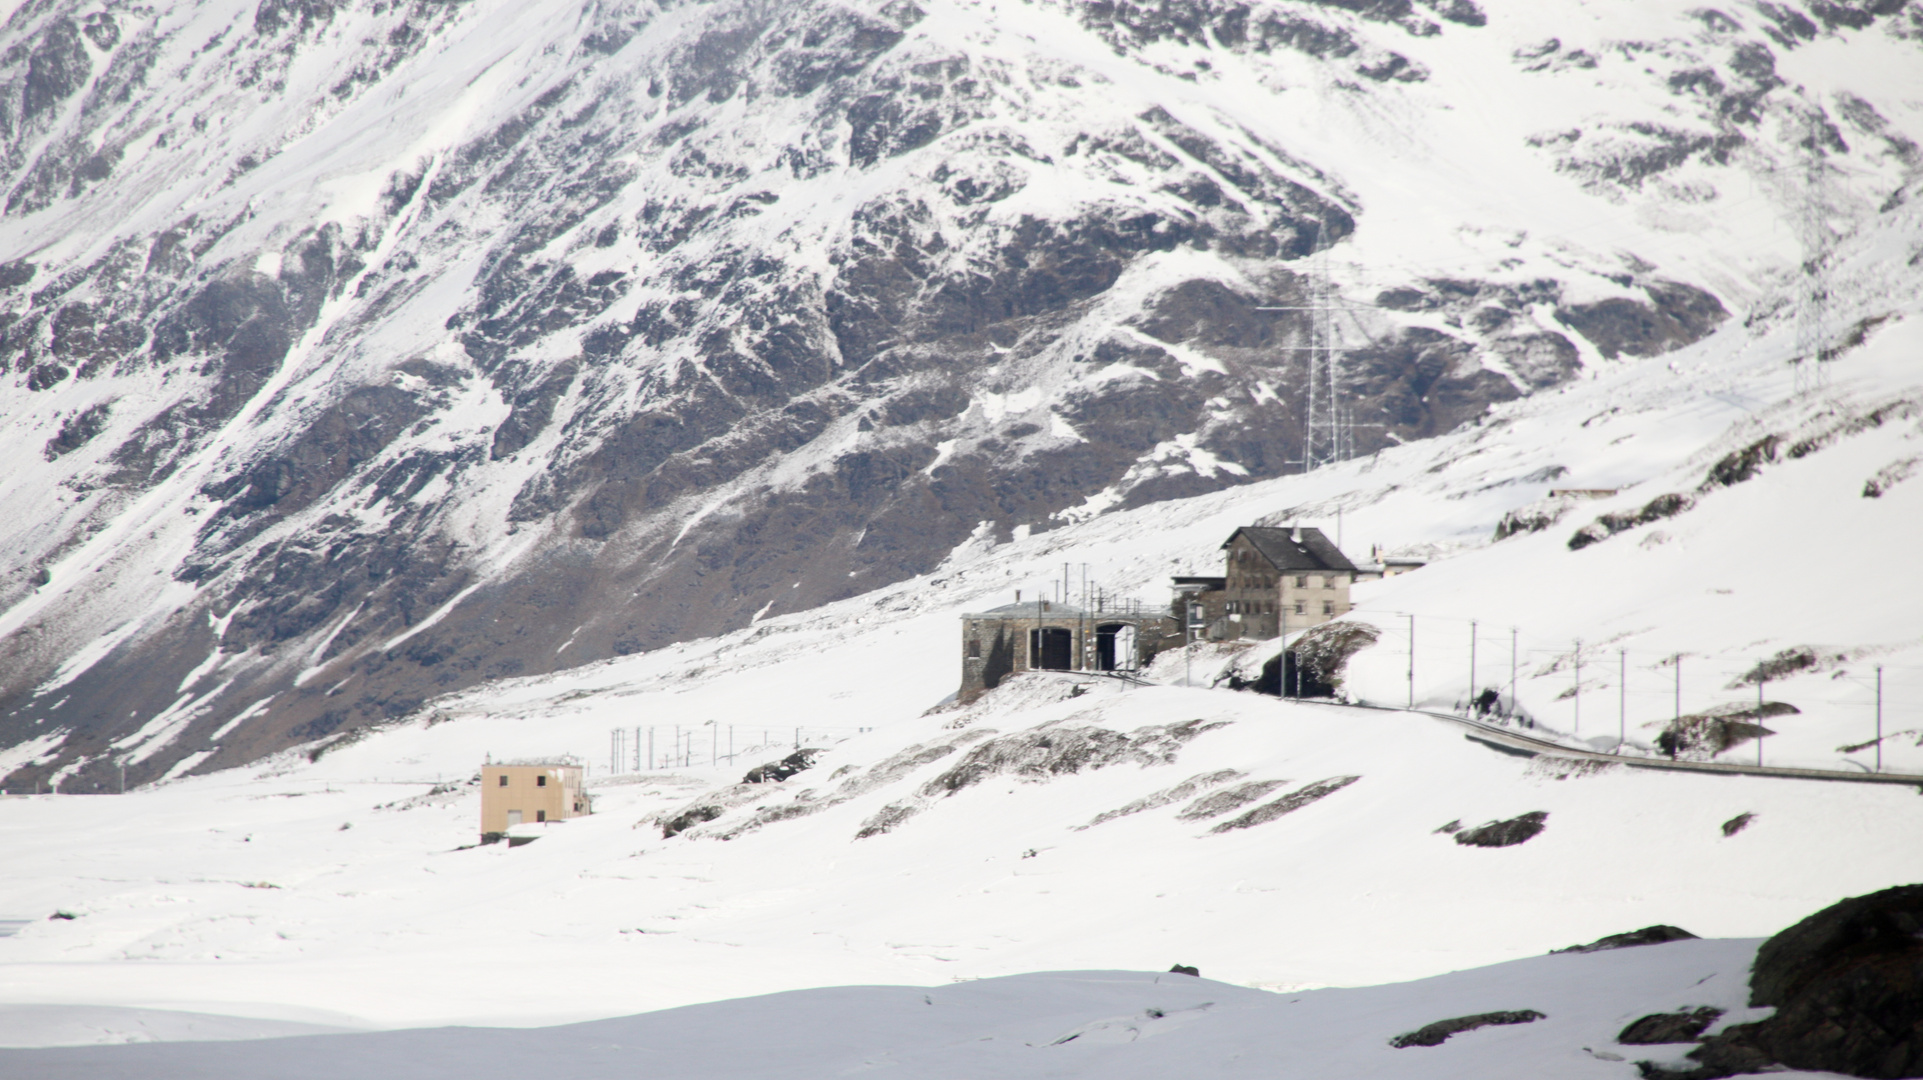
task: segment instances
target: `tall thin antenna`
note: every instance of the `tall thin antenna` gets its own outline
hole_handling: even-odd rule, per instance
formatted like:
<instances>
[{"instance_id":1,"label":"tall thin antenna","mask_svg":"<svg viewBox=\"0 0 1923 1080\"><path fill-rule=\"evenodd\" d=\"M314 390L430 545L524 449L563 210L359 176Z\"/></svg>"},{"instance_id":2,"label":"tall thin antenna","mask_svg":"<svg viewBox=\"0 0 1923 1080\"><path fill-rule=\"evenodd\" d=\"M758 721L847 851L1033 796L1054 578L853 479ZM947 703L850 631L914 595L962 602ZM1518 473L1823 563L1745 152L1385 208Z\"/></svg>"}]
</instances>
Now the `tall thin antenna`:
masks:
<instances>
[{"instance_id":1,"label":"tall thin antenna","mask_svg":"<svg viewBox=\"0 0 1923 1080\"><path fill-rule=\"evenodd\" d=\"M1804 165L1804 196L1800 214L1799 229L1803 256L1796 308L1796 351L1794 359L1794 391L1799 397L1820 393L1828 383L1825 364L1827 303L1829 296L1828 269L1830 250L1828 177L1823 148L1825 132L1820 109L1812 111L1807 118Z\"/></svg>"}]
</instances>

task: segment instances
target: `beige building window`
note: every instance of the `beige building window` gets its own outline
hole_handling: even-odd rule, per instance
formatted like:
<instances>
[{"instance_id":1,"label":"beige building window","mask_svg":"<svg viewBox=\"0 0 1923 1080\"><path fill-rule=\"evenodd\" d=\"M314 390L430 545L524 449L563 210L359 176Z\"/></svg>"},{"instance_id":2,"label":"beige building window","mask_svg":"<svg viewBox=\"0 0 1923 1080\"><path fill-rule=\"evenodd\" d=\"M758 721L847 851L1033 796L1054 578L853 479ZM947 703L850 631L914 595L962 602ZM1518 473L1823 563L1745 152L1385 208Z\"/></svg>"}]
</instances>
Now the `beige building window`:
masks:
<instances>
[{"instance_id":1,"label":"beige building window","mask_svg":"<svg viewBox=\"0 0 1923 1080\"><path fill-rule=\"evenodd\" d=\"M1295 586L1298 588L1307 588L1307 576L1297 576L1295 579Z\"/></svg>"},{"instance_id":2,"label":"beige building window","mask_svg":"<svg viewBox=\"0 0 1923 1080\"><path fill-rule=\"evenodd\" d=\"M1302 602L1296 602L1294 605L1294 613L1300 615L1306 613L1306 605Z\"/></svg>"},{"instance_id":3,"label":"beige building window","mask_svg":"<svg viewBox=\"0 0 1923 1080\"><path fill-rule=\"evenodd\" d=\"M1323 615L1330 615L1334 614L1334 606L1333 602L1324 601L1323 606Z\"/></svg>"}]
</instances>

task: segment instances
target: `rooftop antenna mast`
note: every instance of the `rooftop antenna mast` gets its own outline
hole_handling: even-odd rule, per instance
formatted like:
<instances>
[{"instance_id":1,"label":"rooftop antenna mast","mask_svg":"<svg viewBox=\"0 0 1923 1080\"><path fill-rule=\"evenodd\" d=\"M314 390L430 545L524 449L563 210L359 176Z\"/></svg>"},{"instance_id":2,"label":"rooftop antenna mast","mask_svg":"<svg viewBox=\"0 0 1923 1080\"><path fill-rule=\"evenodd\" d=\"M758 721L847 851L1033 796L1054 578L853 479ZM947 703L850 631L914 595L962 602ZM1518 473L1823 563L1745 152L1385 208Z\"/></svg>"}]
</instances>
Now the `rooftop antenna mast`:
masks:
<instances>
[{"instance_id":1,"label":"rooftop antenna mast","mask_svg":"<svg viewBox=\"0 0 1923 1080\"><path fill-rule=\"evenodd\" d=\"M1828 175L1823 151L1824 129L1820 109L1808 114L1805 146L1804 197L1800 212L1799 229L1803 256L1796 308L1796 351L1794 359L1794 393L1800 398L1820 393L1827 386L1825 327L1829 294L1828 269L1830 254Z\"/></svg>"}]
</instances>

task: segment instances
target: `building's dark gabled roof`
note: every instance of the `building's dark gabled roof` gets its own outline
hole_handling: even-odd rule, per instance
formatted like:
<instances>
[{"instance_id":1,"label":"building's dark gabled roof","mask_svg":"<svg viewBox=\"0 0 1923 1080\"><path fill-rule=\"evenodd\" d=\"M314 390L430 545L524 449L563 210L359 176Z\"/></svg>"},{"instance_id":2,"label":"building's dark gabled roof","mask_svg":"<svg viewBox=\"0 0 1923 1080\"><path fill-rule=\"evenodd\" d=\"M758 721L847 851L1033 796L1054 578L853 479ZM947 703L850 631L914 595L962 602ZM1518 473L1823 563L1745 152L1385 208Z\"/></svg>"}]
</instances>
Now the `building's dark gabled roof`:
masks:
<instances>
[{"instance_id":1,"label":"building's dark gabled roof","mask_svg":"<svg viewBox=\"0 0 1923 1080\"><path fill-rule=\"evenodd\" d=\"M1218 591L1226 589L1227 579L1221 576L1175 576L1172 580L1175 586L1191 585L1200 586L1209 591Z\"/></svg>"},{"instance_id":2,"label":"building's dark gabled roof","mask_svg":"<svg viewBox=\"0 0 1923 1080\"><path fill-rule=\"evenodd\" d=\"M1289 528L1248 526L1237 529L1222 546L1227 549L1238 535L1247 537L1254 548L1278 570L1286 572L1315 570L1355 572L1356 566L1318 529L1305 527L1295 531ZM1291 539L1292 532L1300 532L1300 542Z\"/></svg>"}]
</instances>

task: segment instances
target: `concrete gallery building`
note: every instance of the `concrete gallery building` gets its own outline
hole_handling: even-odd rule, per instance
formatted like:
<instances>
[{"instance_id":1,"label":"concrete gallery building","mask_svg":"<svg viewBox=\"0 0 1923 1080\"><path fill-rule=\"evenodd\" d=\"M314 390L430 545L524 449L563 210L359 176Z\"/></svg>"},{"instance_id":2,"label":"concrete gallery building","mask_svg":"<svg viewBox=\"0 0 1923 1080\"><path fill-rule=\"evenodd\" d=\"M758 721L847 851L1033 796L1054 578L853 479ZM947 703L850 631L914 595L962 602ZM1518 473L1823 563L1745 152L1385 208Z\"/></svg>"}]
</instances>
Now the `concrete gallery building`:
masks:
<instances>
[{"instance_id":1,"label":"concrete gallery building","mask_svg":"<svg viewBox=\"0 0 1923 1080\"><path fill-rule=\"evenodd\" d=\"M532 759L485 765L482 771L481 829L483 842L497 841L513 826L526 823L558 821L588 814L590 810L589 796L583 791L583 768L574 758Z\"/></svg>"},{"instance_id":2,"label":"concrete gallery building","mask_svg":"<svg viewBox=\"0 0 1923 1080\"><path fill-rule=\"evenodd\" d=\"M1131 603L1083 607L1047 600L1019 601L987 611L963 615L963 679L957 697L966 704L1013 674L1033 670L1090 671L1133 671L1146 661L1169 632L1167 614Z\"/></svg>"}]
</instances>

